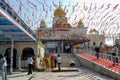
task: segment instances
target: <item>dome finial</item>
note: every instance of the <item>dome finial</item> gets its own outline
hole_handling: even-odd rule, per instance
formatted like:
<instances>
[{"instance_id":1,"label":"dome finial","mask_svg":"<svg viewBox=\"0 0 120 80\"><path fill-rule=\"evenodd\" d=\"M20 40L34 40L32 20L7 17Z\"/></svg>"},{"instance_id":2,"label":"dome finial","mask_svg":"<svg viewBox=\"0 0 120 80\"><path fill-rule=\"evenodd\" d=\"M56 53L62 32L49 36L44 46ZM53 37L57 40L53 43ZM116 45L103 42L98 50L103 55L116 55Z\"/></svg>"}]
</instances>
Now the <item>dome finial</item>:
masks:
<instances>
[{"instance_id":1,"label":"dome finial","mask_svg":"<svg viewBox=\"0 0 120 80\"><path fill-rule=\"evenodd\" d=\"M61 6L61 2L59 0L59 9Z\"/></svg>"},{"instance_id":2,"label":"dome finial","mask_svg":"<svg viewBox=\"0 0 120 80\"><path fill-rule=\"evenodd\" d=\"M55 16L65 16L66 14L64 10L63 10L61 6L61 2L59 0L59 7L55 10L54 15Z\"/></svg>"}]
</instances>

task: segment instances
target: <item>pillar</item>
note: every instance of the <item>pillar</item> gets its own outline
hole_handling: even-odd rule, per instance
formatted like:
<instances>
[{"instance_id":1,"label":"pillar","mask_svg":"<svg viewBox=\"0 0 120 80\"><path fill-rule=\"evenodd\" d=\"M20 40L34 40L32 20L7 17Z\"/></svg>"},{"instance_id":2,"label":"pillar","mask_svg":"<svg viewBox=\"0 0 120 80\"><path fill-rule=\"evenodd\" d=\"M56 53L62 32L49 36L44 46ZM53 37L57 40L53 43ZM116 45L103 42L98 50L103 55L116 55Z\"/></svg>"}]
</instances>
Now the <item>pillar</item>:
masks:
<instances>
[{"instance_id":1,"label":"pillar","mask_svg":"<svg viewBox=\"0 0 120 80\"><path fill-rule=\"evenodd\" d=\"M18 69L21 70L21 56L18 56Z\"/></svg>"},{"instance_id":2,"label":"pillar","mask_svg":"<svg viewBox=\"0 0 120 80\"><path fill-rule=\"evenodd\" d=\"M63 40L62 43L62 53L64 53L64 49Z\"/></svg>"},{"instance_id":3,"label":"pillar","mask_svg":"<svg viewBox=\"0 0 120 80\"><path fill-rule=\"evenodd\" d=\"M13 45L14 43L14 39L12 37L11 42L11 50L10 61L11 59L10 64L10 72L12 75L13 69L13 49L14 45Z\"/></svg>"}]
</instances>

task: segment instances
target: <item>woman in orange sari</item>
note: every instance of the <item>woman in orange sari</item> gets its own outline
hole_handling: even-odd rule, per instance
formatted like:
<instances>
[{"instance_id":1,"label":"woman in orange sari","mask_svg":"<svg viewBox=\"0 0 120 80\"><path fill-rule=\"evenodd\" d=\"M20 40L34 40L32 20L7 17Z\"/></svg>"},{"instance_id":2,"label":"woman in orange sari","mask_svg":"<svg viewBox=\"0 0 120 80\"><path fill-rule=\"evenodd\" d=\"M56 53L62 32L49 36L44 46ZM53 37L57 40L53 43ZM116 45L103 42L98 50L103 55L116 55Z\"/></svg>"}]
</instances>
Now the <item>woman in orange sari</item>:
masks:
<instances>
[{"instance_id":1,"label":"woman in orange sari","mask_svg":"<svg viewBox=\"0 0 120 80\"><path fill-rule=\"evenodd\" d=\"M50 56L51 68L52 70L55 66L55 57L56 56L52 55Z\"/></svg>"}]
</instances>

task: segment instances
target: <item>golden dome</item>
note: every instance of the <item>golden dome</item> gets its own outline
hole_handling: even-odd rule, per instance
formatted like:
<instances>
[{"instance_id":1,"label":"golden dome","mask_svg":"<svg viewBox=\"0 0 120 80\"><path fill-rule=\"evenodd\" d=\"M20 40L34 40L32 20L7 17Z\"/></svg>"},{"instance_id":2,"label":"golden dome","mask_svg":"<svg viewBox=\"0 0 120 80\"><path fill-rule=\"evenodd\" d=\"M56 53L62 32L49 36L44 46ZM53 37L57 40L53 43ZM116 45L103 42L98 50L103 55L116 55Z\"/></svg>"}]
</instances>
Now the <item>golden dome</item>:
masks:
<instances>
[{"instance_id":1,"label":"golden dome","mask_svg":"<svg viewBox=\"0 0 120 80\"><path fill-rule=\"evenodd\" d=\"M41 20L40 25L46 25L46 22L43 20Z\"/></svg>"},{"instance_id":2,"label":"golden dome","mask_svg":"<svg viewBox=\"0 0 120 80\"><path fill-rule=\"evenodd\" d=\"M55 16L66 16L66 13L65 12L61 7L59 2L59 7L55 10L54 15Z\"/></svg>"},{"instance_id":3,"label":"golden dome","mask_svg":"<svg viewBox=\"0 0 120 80\"><path fill-rule=\"evenodd\" d=\"M81 19L78 23L78 25L83 25L83 23Z\"/></svg>"}]
</instances>

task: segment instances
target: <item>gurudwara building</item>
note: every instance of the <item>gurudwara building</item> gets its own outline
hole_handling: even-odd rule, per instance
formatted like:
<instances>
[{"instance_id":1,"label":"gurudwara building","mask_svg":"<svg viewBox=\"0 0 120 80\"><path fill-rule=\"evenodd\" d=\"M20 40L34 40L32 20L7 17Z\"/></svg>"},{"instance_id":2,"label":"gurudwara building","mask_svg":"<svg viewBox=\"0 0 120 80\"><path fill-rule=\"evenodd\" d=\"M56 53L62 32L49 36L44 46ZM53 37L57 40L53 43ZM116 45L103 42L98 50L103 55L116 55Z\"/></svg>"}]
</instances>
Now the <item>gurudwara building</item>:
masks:
<instances>
[{"instance_id":1,"label":"gurudwara building","mask_svg":"<svg viewBox=\"0 0 120 80\"><path fill-rule=\"evenodd\" d=\"M72 27L68 22L68 20L66 16L66 12L62 9L61 5L59 3L59 7L54 11L54 15L53 20L52 28L48 28L44 19L42 21L41 19L40 26L36 32L38 35L40 40L41 39L44 43L45 41L46 51L47 52L49 52L51 49L51 53L52 51L57 52L64 52L66 44L67 45L68 45L72 47L73 46L76 44L81 43L88 41L88 39L86 35L87 35L87 27L84 27L84 25L81 19L80 21L79 21L77 26L76 27Z\"/></svg>"},{"instance_id":2,"label":"gurudwara building","mask_svg":"<svg viewBox=\"0 0 120 80\"><path fill-rule=\"evenodd\" d=\"M3 9L1 9L0 18L0 40L2 40L0 43L0 54L6 55L5 56L7 61L8 67L9 68L10 68L11 62L11 60L13 60L13 64L12 67L20 69L25 68L28 66L26 62L26 60L29 54L33 54L31 55L35 58L34 59L35 68L41 68L41 63L45 53L54 52L60 52L64 53L65 51L65 46L68 45L71 47L71 52L74 45L83 43L89 41L89 38L92 42L94 40L93 38L89 36L88 38L87 33L87 27L84 27L84 22L83 24L82 20L79 20L78 25L73 27L69 24L66 16L66 12L62 9L61 5L59 3L59 7L55 10L53 20L52 28L48 28L44 19L40 21L40 27L35 31L39 38L39 40L41 40L44 45L39 42L38 39L33 40L35 39L32 38L36 35L31 34L33 33L27 26L20 18L16 13L13 17L10 13L8 6L3 6ZM15 40L13 41L9 40L8 38L2 39L2 38L6 36L8 37L8 35L12 37ZM8 12L4 12L6 11L4 9L8 10ZM13 53L12 57L11 58L11 53ZM104 42L104 39L101 40Z\"/></svg>"},{"instance_id":3,"label":"gurudwara building","mask_svg":"<svg viewBox=\"0 0 120 80\"><path fill-rule=\"evenodd\" d=\"M88 45L91 46L94 44L92 43L96 43L98 45L101 43L105 44L103 43L105 43L105 39L104 35L101 35L96 31L94 35L94 30L92 30L88 33L90 34L87 34L87 27L85 27L83 21L81 20L78 21L78 25L76 26L71 26L68 22L66 15L66 13L62 8L60 4L59 3L59 7L54 11L54 15L53 20L52 28L48 28L44 19L42 21L41 19L40 26L36 32L41 40L44 42L45 42L46 48L46 50L50 50L48 49L52 48L50 49L55 50L59 46L61 46L61 50L59 51L64 52L65 46L68 45L73 46L77 44L81 44L84 43L88 46ZM86 41L88 43L85 43ZM57 52L56 50L55 52Z\"/></svg>"}]
</instances>

